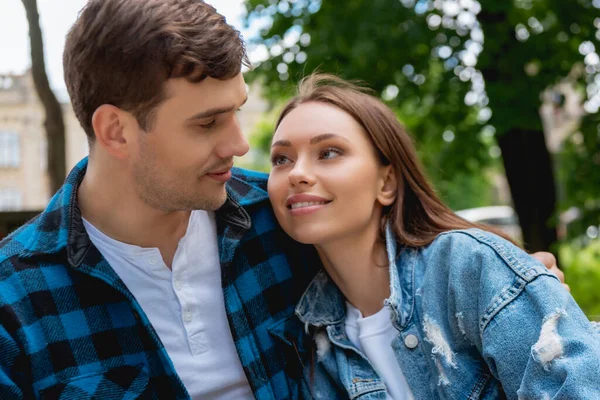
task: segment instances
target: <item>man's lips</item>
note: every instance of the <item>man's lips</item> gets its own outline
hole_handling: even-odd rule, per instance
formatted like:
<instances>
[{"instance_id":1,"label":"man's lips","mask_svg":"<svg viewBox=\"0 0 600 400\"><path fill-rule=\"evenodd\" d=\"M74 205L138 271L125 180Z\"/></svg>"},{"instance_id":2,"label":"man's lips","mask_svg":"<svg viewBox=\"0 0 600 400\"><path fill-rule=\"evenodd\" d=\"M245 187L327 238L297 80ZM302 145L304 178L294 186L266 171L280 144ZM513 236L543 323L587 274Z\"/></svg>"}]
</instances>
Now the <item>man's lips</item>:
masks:
<instances>
[{"instance_id":1,"label":"man's lips","mask_svg":"<svg viewBox=\"0 0 600 400\"><path fill-rule=\"evenodd\" d=\"M220 182L225 182L230 179L232 175L231 170L232 167L228 167L226 168L222 168L218 170L211 172L210 172L205 175L211 178Z\"/></svg>"}]
</instances>

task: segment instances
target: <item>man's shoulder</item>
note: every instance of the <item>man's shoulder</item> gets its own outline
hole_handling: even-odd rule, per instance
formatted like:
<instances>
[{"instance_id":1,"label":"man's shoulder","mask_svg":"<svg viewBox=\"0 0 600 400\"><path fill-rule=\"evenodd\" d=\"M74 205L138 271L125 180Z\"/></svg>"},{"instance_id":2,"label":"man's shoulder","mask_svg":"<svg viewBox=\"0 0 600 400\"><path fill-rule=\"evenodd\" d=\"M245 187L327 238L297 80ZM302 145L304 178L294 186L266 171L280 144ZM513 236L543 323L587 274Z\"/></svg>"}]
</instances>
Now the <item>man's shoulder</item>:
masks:
<instances>
[{"instance_id":1,"label":"man's shoulder","mask_svg":"<svg viewBox=\"0 0 600 400\"><path fill-rule=\"evenodd\" d=\"M68 263L65 251L51 253L37 252L37 243L47 239L40 223L40 215L22 226L0 242L0 306L9 305L17 303L30 294L34 292L49 290L51 281L55 283L67 276Z\"/></svg>"},{"instance_id":2,"label":"man's shoulder","mask_svg":"<svg viewBox=\"0 0 600 400\"><path fill-rule=\"evenodd\" d=\"M269 173L257 171L242 168L234 167L232 171L233 178L244 182L261 189L266 191Z\"/></svg>"},{"instance_id":3,"label":"man's shoulder","mask_svg":"<svg viewBox=\"0 0 600 400\"><path fill-rule=\"evenodd\" d=\"M30 243L35 237L39 230L37 226L41 214L39 214L17 229L2 240L0 242L0 270L2 269L6 261L11 259L18 258L27 254L30 253Z\"/></svg>"},{"instance_id":4,"label":"man's shoulder","mask_svg":"<svg viewBox=\"0 0 600 400\"><path fill-rule=\"evenodd\" d=\"M51 258L53 264L60 261L60 255L67 254L62 251L66 248L68 240L67 214L69 213L69 205L64 203L64 186L56 194L50 201L46 209L41 213L37 215L10 234L0 242L0 281L15 273L35 268L38 264L47 262ZM61 258L65 258L64 263L67 264L66 255Z\"/></svg>"},{"instance_id":5,"label":"man's shoulder","mask_svg":"<svg viewBox=\"0 0 600 400\"><path fill-rule=\"evenodd\" d=\"M267 188L268 174L262 172L254 171L238 168L233 168L232 173L232 177L227 184L229 195L242 206L248 206L260 203L263 204L268 204L268 197Z\"/></svg>"}]
</instances>

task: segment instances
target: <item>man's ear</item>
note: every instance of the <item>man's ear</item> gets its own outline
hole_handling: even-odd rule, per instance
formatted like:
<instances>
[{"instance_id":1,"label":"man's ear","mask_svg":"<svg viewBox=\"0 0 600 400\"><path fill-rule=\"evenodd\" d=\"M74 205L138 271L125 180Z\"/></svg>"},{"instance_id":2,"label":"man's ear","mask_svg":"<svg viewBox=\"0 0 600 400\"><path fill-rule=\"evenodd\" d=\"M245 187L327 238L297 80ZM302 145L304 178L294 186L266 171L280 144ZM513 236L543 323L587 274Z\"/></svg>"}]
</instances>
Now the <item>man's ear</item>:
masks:
<instances>
[{"instance_id":1,"label":"man's ear","mask_svg":"<svg viewBox=\"0 0 600 400\"><path fill-rule=\"evenodd\" d=\"M116 106L105 104L97 108L92 117L92 125L96 139L96 145L99 145L106 149L107 152L116 157L121 159L126 158L129 153L128 143L125 127L128 121L127 120L133 117Z\"/></svg>"},{"instance_id":2,"label":"man's ear","mask_svg":"<svg viewBox=\"0 0 600 400\"><path fill-rule=\"evenodd\" d=\"M381 205L385 206L389 206L393 204L396 199L398 191L398 182L397 178L396 173L392 165L387 166L383 167L381 185L377 199Z\"/></svg>"}]
</instances>

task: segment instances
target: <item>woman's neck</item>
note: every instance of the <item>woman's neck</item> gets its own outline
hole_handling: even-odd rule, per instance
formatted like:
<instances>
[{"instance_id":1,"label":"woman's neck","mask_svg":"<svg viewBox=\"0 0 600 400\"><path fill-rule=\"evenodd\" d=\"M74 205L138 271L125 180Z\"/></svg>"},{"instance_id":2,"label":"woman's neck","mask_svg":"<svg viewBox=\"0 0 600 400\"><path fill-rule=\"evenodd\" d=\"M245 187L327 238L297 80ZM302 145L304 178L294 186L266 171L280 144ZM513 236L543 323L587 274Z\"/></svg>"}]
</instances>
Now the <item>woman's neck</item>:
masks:
<instances>
[{"instance_id":1,"label":"woman's neck","mask_svg":"<svg viewBox=\"0 0 600 400\"><path fill-rule=\"evenodd\" d=\"M329 243L315 246L318 252L325 269L346 298L354 307L358 308L365 317L377 313L383 306L384 300L390 296L390 284L387 254L385 244L379 238L379 225L375 225L357 235Z\"/></svg>"}]
</instances>

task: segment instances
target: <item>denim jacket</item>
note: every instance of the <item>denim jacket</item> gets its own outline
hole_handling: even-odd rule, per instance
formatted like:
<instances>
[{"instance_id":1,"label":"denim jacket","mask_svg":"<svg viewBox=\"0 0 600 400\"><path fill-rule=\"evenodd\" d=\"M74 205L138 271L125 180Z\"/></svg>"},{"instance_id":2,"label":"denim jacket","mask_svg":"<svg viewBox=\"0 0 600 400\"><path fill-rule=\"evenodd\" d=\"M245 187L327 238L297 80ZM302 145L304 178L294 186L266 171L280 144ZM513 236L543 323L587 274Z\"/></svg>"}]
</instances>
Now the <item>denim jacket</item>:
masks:
<instances>
[{"instance_id":1,"label":"denim jacket","mask_svg":"<svg viewBox=\"0 0 600 400\"><path fill-rule=\"evenodd\" d=\"M392 323L399 333L391 346L416 399L600 399L600 336L556 277L540 263L515 246L490 233L476 229L453 231L440 234L431 245L421 248L397 248L392 231L388 226L386 238L390 268L391 296L384 302L392 314ZM343 294L323 270L316 276L303 295L296 309L299 322L306 330L291 336L306 336L316 344L316 361L310 362L310 350L302 354L306 380L304 398L386 399L386 388L366 357L349 340L344 329L345 309Z\"/></svg>"}]
</instances>

